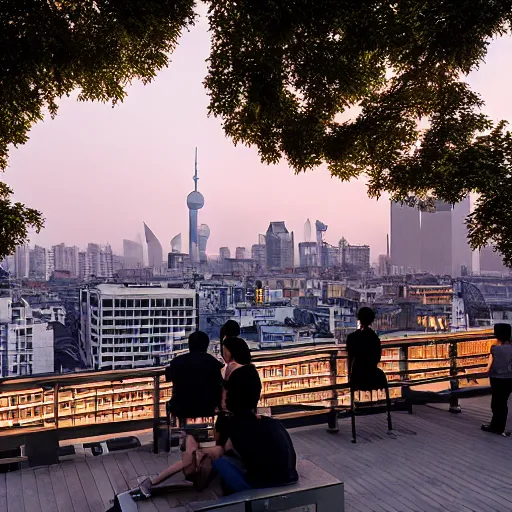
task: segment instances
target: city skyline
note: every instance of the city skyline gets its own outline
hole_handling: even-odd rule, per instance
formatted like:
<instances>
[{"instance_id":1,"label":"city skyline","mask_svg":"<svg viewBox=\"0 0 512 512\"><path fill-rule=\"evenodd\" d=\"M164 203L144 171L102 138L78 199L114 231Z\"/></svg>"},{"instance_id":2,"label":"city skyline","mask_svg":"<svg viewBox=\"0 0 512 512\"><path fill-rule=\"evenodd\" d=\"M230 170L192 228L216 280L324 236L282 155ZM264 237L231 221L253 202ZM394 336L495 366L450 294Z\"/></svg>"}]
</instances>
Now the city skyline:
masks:
<instances>
[{"instance_id":1,"label":"city skyline","mask_svg":"<svg viewBox=\"0 0 512 512\"><path fill-rule=\"evenodd\" d=\"M215 254L220 246L250 246L256 242L256 234L264 231L269 222L285 220L290 231L302 234L305 218L321 218L329 225L328 241L335 244L343 236L353 244L369 244L372 248L372 260L385 253L389 222L387 196L378 201L366 197L366 186L361 180L344 183L330 176L325 168L295 176L284 161L276 166L261 165L255 148L235 147L222 130L220 120L207 117L207 95L201 83L207 71L205 61L209 48L209 36L204 18L189 33L185 33L168 69L161 72L153 83L146 86L136 83L130 87L125 103L113 109L108 105L76 102L76 97L61 99L59 112L55 120L46 119L33 127L28 144L11 151L10 166L5 175L7 183L15 189L15 199L42 211L47 220L45 228L40 235L32 237L30 243L48 247L63 242L84 247L91 239L110 243L117 254L122 253L122 239L132 239L134 227L143 235L142 222L146 221L162 244L165 255L169 250L169 241L178 231L184 234L183 246L188 247L188 211L183 205L190 188L190 159L195 146L199 146L201 153L201 191L209 199L200 215L211 229L210 252ZM470 77L471 85L482 94L487 103L485 110L493 119L512 118L512 107L501 100L506 95L509 73L499 62L512 48L512 39L506 37L491 43L486 64Z\"/></svg>"}]
</instances>

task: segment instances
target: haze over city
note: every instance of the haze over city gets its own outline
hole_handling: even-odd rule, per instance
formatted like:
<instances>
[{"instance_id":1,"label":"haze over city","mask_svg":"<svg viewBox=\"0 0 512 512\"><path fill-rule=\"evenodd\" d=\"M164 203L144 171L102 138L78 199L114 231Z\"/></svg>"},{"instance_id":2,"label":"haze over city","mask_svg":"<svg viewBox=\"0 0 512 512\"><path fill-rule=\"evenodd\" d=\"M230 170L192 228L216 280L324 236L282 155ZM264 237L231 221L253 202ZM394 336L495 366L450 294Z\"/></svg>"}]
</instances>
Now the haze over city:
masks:
<instances>
[{"instance_id":1,"label":"haze over city","mask_svg":"<svg viewBox=\"0 0 512 512\"><path fill-rule=\"evenodd\" d=\"M302 241L305 218L323 220L329 227L325 239L335 245L343 235L350 243L371 245L373 260L386 250L386 235L389 231L389 203L386 196L379 201L368 199L363 180L343 183L329 175L324 167L296 177L284 161L276 166L261 165L256 148L237 147L224 135L220 120L207 117L208 98L202 84L206 71L209 43L206 21L203 17L199 23L183 36L169 68L162 71L153 83L147 86L137 83L130 87L125 102L113 109L108 104L78 103L74 97L61 100L58 116L35 125L25 146L12 151L5 181L15 189L15 198L43 212L47 225L40 235L32 237L31 242L47 246L63 242L84 246L90 241L111 244L115 252L122 253L122 239L143 235L142 222L146 222L160 239L166 252L173 236L182 231L184 248L188 243L188 213L185 196L193 189L194 147L199 147L199 189L205 197L205 207L199 212L199 222L207 223L211 229L208 253L215 254L220 246L250 245L257 242L257 234L265 232L270 221L284 220L290 230L296 231L296 241ZM471 84L486 100L485 111L494 119L512 119L512 105L501 101L510 85L510 71L503 65L506 55L512 51L512 39L503 38L492 43L484 66L470 77Z\"/></svg>"}]
</instances>

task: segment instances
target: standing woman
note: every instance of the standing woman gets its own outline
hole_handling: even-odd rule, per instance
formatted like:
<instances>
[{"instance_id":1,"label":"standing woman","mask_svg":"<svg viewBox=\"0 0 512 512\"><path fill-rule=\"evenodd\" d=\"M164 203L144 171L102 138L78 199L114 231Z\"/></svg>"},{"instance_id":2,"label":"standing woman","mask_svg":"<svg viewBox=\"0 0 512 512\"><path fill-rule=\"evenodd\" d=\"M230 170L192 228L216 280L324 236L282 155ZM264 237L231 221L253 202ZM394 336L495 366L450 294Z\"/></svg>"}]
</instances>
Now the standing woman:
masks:
<instances>
[{"instance_id":1,"label":"standing woman","mask_svg":"<svg viewBox=\"0 0 512 512\"><path fill-rule=\"evenodd\" d=\"M483 424L481 428L485 431L502 435L510 435L505 431L508 413L508 407L507 403L512 391L512 345L511 341L512 327L508 324L500 323L494 325L494 333L498 343L492 346L487 370L489 375L492 393L491 408L493 415L490 424Z\"/></svg>"}]
</instances>

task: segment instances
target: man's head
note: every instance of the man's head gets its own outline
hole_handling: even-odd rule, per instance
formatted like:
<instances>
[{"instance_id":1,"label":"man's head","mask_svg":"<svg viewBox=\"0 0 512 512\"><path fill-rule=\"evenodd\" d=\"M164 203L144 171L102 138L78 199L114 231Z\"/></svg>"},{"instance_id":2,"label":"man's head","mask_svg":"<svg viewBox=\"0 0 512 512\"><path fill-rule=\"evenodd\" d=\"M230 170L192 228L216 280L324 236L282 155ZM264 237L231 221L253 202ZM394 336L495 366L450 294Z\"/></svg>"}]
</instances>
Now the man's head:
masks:
<instances>
[{"instance_id":1,"label":"man's head","mask_svg":"<svg viewBox=\"0 0 512 512\"><path fill-rule=\"evenodd\" d=\"M220 338L221 342L228 337L239 337L241 332L239 324L233 320L229 320L220 328Z\"/></svg>"},{"instance_id":2,"label":"man's head","mask_svg":"<svg viewBox=\"0 0 512 512\"><path fill-rule=\"evenodd\" d=\"M497 340L501 342L510 342L512 334L512 328L510 324L502 323L498 323L494 325L494 334Z\"/></svg>"},{"instance_id":3,"label":"man's head","mask_svg":"<svg viewBox=\"0 0 512 512\"><path fill-rule=\"evenodd\" d=\"M357 319L359 320L361 327L368 327L374 322L375 318L375 313L371 308L367 307L364 307L358 310Z\"/></svg>"},{"instance_id":4,"label":"man's head","mask_svg":"<svg viewBox=\"0 0 512 512\"><path fill-rule=\"evenodd\" d=\"M189 351L192 352L206 352L208 348L210 340L207 334L201 331L197 331L190 334L188 339Z\"/></svg>"}]
</instances>

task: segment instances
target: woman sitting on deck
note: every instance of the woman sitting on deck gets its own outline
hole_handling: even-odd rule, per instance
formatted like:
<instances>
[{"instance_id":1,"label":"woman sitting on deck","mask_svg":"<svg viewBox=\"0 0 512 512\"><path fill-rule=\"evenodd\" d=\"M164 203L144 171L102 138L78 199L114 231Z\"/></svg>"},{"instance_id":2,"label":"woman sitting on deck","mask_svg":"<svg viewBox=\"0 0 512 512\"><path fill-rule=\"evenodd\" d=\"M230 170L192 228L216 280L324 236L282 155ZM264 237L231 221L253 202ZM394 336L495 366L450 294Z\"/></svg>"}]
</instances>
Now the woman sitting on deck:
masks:
<instances>
[{"instance_id":1,"label":"woman sitting on deck","mask_svg":"<svg viewBox=\"0 0 512 512\"><path fill-rule=\"evenodd\" d=\"M385 388L387 384L386 378L384 373L378 369L378 365L381 359L381 342L374 330L370 327L373 323L375 319L375 314L373 310L367 307L363 307L358 312L357 316L360 326L358 330L348 335L346 344L348 355L348 366L349 382L352 389L364 391L368 391Z\"/></svg>"}]
</instances>

